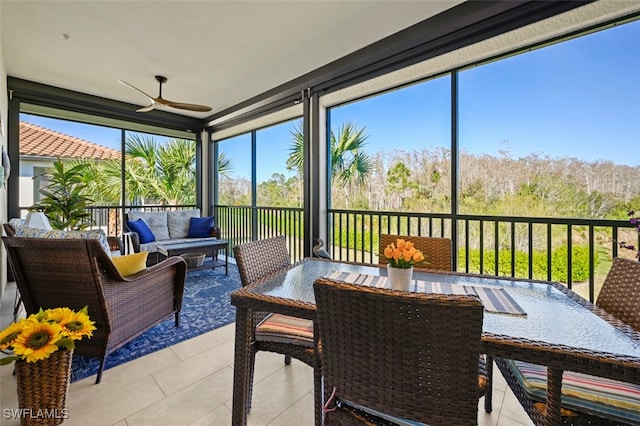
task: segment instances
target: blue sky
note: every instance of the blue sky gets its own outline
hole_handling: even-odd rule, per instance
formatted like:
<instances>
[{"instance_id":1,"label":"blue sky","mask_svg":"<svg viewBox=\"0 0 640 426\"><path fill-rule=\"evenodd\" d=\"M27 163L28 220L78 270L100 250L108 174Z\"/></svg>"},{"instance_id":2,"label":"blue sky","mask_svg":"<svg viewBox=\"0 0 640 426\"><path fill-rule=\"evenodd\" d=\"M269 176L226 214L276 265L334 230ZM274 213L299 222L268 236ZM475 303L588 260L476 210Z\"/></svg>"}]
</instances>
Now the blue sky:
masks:
<instances>
[{"instance_id":1,"label":"blue sky","mask_svg":"<svg viewBox=\"0 0 640 426\"><path fill-rule=\"evenodd\" d=\"M640 20L627 24L541 49L463 71L459 75L459 118L460 149L471 153L497 155L506 148L514 158L535 154L553 157L573 157L588 161L606 161L640 167L639 139L640 133ZM407 151L450 146L450 80L448 76L331 109L331 119L334 130L348 120L367 130L369 152L397 150ZM295 121L259 130L258 135L258 181L263 181L276 172L291 176L284 168ZM103 145L118 148L120 131L29 116L28 121ZM250 178L249 136L240 136L222 144L221 148L232 161L234 167L232 175Z\"/></svg>"}]
</instances>

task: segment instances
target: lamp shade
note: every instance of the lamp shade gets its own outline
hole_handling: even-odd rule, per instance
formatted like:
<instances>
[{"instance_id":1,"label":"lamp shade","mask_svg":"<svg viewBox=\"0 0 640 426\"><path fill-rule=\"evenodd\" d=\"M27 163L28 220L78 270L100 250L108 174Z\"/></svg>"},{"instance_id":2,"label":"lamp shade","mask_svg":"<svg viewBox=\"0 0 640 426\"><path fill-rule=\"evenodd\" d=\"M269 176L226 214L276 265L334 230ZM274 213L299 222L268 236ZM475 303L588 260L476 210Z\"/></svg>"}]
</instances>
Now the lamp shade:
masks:
<instances>
[{"instance_id":1,"label":"lamp shade","mask_svg":"<svg viewBox=\"0 0 640 426\"><path fill-rule=\"evenodd\" d=\"M43 229L47 230L51 230L52 228L46 215L42 212L28 212L24 225L33 228Z\"/></svg>"}]
</instances>

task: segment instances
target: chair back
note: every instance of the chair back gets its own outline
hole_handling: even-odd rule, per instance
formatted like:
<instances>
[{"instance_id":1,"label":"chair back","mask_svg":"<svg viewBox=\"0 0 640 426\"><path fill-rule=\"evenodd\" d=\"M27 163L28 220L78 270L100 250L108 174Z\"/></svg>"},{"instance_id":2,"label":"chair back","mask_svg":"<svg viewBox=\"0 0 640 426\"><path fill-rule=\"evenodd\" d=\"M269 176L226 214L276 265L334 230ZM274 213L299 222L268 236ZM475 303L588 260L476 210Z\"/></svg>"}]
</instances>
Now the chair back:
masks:
<instances>
[{"instance_id":1,"label":"chair back","mask_svg":"<svg viewBox=\"0 0 640 426\"><path fill-rule=\"evenodd\" d=\"M476 295L450 295L410 293L343 283L320 277L314 284L320 339L322 343L321 360L326 401L335 387L337 398L394 416L434 425L477 425L478 395L478 366L483 318L483 307ZM327 416L330 425L331 412Z\"/></svg>"},{"instance_id":2,"label":"chair back","mask_svg":"<svg viewBox=\"0 0 640 426\"><path fill-rule=\"evenodd\" d=\"M58 239L1 237L7 250L11 268L27 314L37 313L40 308L46 309L61 307L68 307L74 310L79 310L86 306L91 320L96 322L97 329L91 339L83 339L76 344L76 353L94 356L100 356L106 348L106 336L109 332L109 315L106 306L99 271L108 269L113 275L117 275L115 268L97 240L85 239Z\"/></svg>"},{"instance_id":3,"label":"chair back","mask_svg":"<svg viewBox=\"0 0 640 426\"><path fill-rule=\"evenodd\" d=\"M290 268L291 264L290 255L287 248L285 236L278 236L270 238L254 241L240 245L234 247L234 254L243 287L249 285L277 272Z\"/></svg>"},{"instance_id":4,"label":"chair back","mask_svg":"<svg viewBox=\"0 0 640 426\"><path fill-rule=\"evenodd\" d=\"M636 330L640 332L640 262L621 258L614 258L612 266L606 277L603 285L596 301L596 305L632 327Z\"/></svg>"},{"instance_id":5,"label":"chair back","mask_svg":"<svg viewBox=\"0 0 640 426\"><path fill-rule=\"evenodd\" d=\"M427 237L409 236L386 234L381 234L379 241L379 264L383 266L388 264L387 260L384 256L384 250L389 244L394 243L399 238L412 242L415 248L423 252L425 257L426 263L422 265L416 265L413 269L420 270L429 270L452 271L452 245L451 240L447 238Z\"/></svg>"}]
</instances>

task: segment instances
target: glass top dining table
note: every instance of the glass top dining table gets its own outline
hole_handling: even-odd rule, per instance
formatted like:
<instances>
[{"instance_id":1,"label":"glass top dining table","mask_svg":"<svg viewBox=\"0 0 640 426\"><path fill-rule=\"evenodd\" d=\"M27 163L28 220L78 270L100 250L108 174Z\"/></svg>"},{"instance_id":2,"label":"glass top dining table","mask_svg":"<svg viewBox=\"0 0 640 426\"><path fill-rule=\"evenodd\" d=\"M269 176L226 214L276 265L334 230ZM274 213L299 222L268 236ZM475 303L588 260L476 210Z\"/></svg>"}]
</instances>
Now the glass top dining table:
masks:
<instances>
[{"instance_id":1,"label":"glass top dining table","mask_svg":"<svg viewBox=\"0 0 640 426\"><path fill-rule=\"evenodd\" d=\"M640 384L640 334L560 284L550 282L456 273L415 271L408 291L420 291L422 283L458 284L503 289L526 314L515 315L485 311L482 338L483 352L489 355L543 364L548 367L548 389L547 400L549 424L560 424L560 395L548 392L561 382L563 369ZM387 269L369 265L312 259L305 259L287 271L232 293L232 302L237 308L237 315L246 315L248 309L275 312L311 319L315 319L315 306L313 283L316 279L340 272L345 272L370 276L387 276ZM247 334L237 329L236 339L246 339ZM236 352L244 347L236 340Z\"/></svg>"}]
</instances>

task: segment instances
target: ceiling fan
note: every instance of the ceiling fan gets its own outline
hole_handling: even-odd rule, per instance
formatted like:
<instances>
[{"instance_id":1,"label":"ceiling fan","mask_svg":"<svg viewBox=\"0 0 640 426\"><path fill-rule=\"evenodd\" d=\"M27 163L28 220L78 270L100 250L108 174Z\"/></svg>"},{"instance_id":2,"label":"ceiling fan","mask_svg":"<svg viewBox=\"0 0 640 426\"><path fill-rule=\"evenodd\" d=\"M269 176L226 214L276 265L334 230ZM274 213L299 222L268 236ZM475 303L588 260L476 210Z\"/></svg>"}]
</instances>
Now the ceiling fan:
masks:
<instances>
[{"instance_id":1,"label":"ceiling fan","mask_svg":"<svg viewBox=\"0 0 640 426\"><path fill-rule=\"evenodd\" d=\"M153 97L132 85L122 80L117 80L121 83L145 95L152 102L149 106L138 109L137 112L147 112L153 110L159 105L163 105L174 108L192 111L203 112L212 111L211 107L203 105L175 102L162 98L162 84L167 82L167 78L158 74L155 77L159 84L159 93L158 97Z\"/></svg>"}]
</instances>

